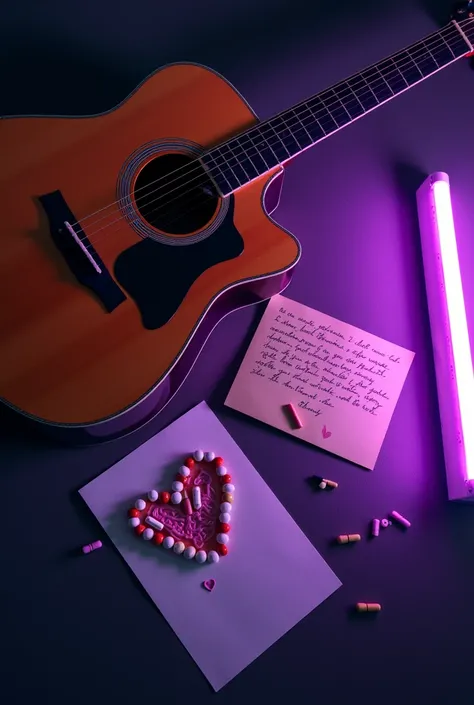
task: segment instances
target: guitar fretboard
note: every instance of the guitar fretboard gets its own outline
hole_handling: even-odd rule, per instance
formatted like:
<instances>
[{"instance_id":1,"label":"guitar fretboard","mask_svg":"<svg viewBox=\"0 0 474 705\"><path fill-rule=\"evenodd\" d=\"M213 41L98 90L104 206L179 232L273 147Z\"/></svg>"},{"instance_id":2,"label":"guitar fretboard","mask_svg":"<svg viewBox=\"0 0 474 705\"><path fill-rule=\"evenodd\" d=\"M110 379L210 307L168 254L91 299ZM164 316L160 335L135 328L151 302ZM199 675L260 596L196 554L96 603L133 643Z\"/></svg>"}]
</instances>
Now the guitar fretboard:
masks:
<instances>
[{"instance_id":1,"label":"guitar fretboard","mask_svg":"<svg viewBox=\"0 0 474 705\"><path fill-rule=\"evenodd\" d=\"M458 24L453 22L428 37L297 105L209 150L201 159L223 196L228 195L242 186L288 160L447 66L470 52L474 43L474 20L466 20Z\"/></svg>"}]
</instances>

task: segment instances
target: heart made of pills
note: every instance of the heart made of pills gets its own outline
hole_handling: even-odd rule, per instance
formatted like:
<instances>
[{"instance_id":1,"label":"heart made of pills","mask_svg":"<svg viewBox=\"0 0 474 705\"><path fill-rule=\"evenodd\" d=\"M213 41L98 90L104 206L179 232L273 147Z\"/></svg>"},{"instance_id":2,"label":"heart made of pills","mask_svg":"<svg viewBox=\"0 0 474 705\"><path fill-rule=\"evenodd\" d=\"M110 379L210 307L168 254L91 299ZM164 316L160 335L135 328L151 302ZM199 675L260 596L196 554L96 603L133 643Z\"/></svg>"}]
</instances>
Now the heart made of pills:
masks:
<instances>
[{"instance_id":1,"label":"heart made of pills","mask_svg":"<svg viewBox=\"0 0 474 705\"><path fill-rule=\"evenodd\" d=\"M215 563L228 554L229 534L235 487L221 457L216 457L214 453L195 450L192 456L187 457L179 470L169 491L149 490L145 497L137 498L134 506L128 510L129 524L137 536L157 546L173 551L178 555L201 564L206 562Z\"/></svg>"}]
</instances>

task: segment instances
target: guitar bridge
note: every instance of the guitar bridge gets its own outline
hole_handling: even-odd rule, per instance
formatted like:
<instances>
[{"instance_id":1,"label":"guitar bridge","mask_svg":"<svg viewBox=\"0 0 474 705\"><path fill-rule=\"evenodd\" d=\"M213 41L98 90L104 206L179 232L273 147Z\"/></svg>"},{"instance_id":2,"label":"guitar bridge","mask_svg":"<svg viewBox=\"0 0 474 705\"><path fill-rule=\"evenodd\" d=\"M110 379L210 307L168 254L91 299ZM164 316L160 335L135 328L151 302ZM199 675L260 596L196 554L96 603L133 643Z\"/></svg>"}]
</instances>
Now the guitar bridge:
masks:
<instances>
[{"instance_id":1,"label":"guitar bridge","mask_svg":"<svg viewBox=\"0 0 474 705\"><path fill-rule=\"evenodd\" d=\"M111 312L127 298L111 275L69 208L61 192L58 190L38 197L48 218L52 238L57 248L63 256L71 271L79 282L93 291L102 303L107 312ZM74 223L74 227L70 223Z\"/></svg>"}]
</instances>

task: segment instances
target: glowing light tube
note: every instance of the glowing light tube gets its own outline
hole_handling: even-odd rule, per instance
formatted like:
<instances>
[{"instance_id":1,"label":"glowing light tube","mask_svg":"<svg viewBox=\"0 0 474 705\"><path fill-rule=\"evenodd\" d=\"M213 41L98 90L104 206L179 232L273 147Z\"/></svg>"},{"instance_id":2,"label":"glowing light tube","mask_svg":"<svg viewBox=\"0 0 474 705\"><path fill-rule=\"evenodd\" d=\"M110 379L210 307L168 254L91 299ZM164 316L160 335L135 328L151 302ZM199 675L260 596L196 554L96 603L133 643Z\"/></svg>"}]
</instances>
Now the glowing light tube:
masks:
<instances>
[{"instance_id":1,"label":"glowing light tube","mask_svg":"<svg viewBox=\"0 0 474 705\"><path fill-rule=\"evenodd\" d=\"M454 500L474 500L474 374L468 326L466 315L452 209L449 178L446 173L437 172L430 175L417 190L417 201L425 278L432 338L449 499Z\"/></svg>"}]
</instances>

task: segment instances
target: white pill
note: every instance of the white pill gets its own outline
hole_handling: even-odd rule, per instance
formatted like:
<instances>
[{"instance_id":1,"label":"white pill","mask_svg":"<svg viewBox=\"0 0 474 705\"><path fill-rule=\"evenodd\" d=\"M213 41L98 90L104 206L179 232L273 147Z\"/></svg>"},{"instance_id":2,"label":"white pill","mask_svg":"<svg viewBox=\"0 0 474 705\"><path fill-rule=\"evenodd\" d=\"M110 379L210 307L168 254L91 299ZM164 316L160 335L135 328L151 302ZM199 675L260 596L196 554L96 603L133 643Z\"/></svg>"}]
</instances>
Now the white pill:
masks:
<instances>
[{"instance_id":1,"label":"white pill","mask_svg":"<svg viewBox=\"0 0 474 705\"><path fill-rule=\"evenodd\" d=\"M147 524L154 529L161 531L163 528L164 526L165 525L153 517L148 515L145 519L145 523Z\"/></svg>"},{"instance_id":2,"label":"white pill","mask_svg":"<svg viewBox=\"0 0 474 705\"><path fill-rule=\"evenodd\" d=\"M216 539L217 542L224 545L228 543L229 542L229 538L228 534L224 533L219 533L221 534L217 534Z\"/></svg>"},{"instance_id":3,"label":"white pill","mask_svg":"<svg viewBox=\"0 0 474 705\"><path fill-rule=\"evenodd\" d=\"M202 550L201 550L197 552L195 556L195 560L200 564L204 563L207 559L207 555L206 551Z\"/></svg>"},{"instance_id":4,"label":"white pill","mask_svg":"<svg viewBox=\"0 0 474 705\"><path fill-rule=\"evenodd\" d=\"M230 483L227 483L223 485L223 492L227 492L232 493L235 491L235 487L234 485Z\"/></svg>"},{"instance_id":5,"label":"white pill","mask_svg":"<svg viewBox=\"0 0 474 705\"><path fill-rule=\"evenodd\" d=\"M157 491L153 489L148 492L148 497L150 501L155 502L157 501L158 497L158 493Z\"/></svg>"},{"instance_id":6,"label":"white pill","mask_svg":"<svg viewBox=\"0 0 474 705\"><path fill-rule=\"evenodd\" d=\"M177 504L181 503L182 499L182 497L181 493L176 491L171 496L171 501L173 504Z\"/></svg>"},{"instance_id":7,"label":"white pill","mask_svg":"<svg viewBox=\"0 0 474 705\"><path fill-rule=\"evenodd\" d=\"M172 490L176 492L182 492L184 488L184 486L182 482L178 481L174 481L172 484Z\"/></svg>"},{"instance_id":8,"label":"white pill","mask_svg":"<svg viewBox=\"0 0 474 705\"><path fill-rule=\"evenodd\" d=\"M327 486L327 484L324 480L319 483L319 488L321 489L325 489Z\"/></svg>"},{"instance_id":9,"label":"white pill","mask_svg":"<svg viewBox=\"0 0 474 705\"><path fill-rule=\"evenodd\" d=\"M218 553L216 551L212 550L211 550L208 555L208 557L207 559L209 563L218 563L220 558Z\"/></svg>"},{"instance_id":10,"label":"white pill","mask_svg":"<svg viewBox=\"0 0 474 705\"><path fill-rule=\"evenodd\" d=\"M184 552L185 548L185 544L183 542L179 541L175 543L173 549L176 554L180 554Z\"/></svg>"},{"instance_id":11,"label":"white pill","mask_svg":"<svg viewBox=\"0 0 474 705\"><path fill-rule=\"evenodd\" d=\"M204 459L208 462L212 462L215 458L215 453L211 451L204 453Z\"/></svg>"},{"instance_id":12,"label":"white pill","mask_svg":"<svg viewBox=\"0 0 474 705\"><path fill-rule=\"evenodd\" d=\"M219 477L222 477L227 474L227 469L223 466L219 466L216 468L216 472Z\"/></svg>"},{"instance_id":13,"label":"white pill","mask_svg":"<svg viewBox=\"0 0 474 705\"><path fill-rule=\"evenodd\" d=\"M140 511L144 510L146 506L146 502L142 499L137 499L137 501L135 503L135 508Z\"/></svg>"},{"instance_id":14,"label":"white pill","mask_svg":"<svg viewBox=\"0 0 474 705\"><path fill-rule=\"evenodd\" d=\"M132 527L137 527L140 523L140 519L137 517L133 517L129 519L129 525Z\"/></svg>"},{"instance_id":15,"label":"white pill","mask_svg":"<svg viewBox=\"0 0 474 705\"><path fill-rule=\"evenodd\" d=\"M203 460L204 456L204 452L200 449L194 451L193 456L195 460L195 461L200 462Z\"/></svg>"},{"instance_id":16,"label":"white pill","mask_svg":"<svg viewBox=\"0 0 474 705\"><path fill-rule=\"evenodd\" d=\"M154 533L153 529L149 528L146 528L143 533L142 535L144 540L148 541L152 539L154 534Z\"/></svg>"},{"instance_id":17,"label":"white pill","mask_svg":"<svg viewBox=\"0 0 474 705\"><path fill-rule=\"evenodd\" d=\"M232 505L228 502L222 502L220 506L220 512L223 513L230 513L232 510Z\"/></svg>"},{"instance_id":18,"label":"white pill","mask_svg":"<svg viewBox=\"0 0 474 705\"><path fill-rule=\"evenodd\" d=\"M225 513L221 513L219 517L219 521L222 523L230 523L231 519L231 514L227 512L223 512Z\"/></svg>"},{"instance_id":19,"label":"white pill","mask_svg":"<svg viewBox=\"0 0 474 705\"><path fill-rule=\"evenodd\" d=\"M199 486L194 486L192 490L192 497L193 505L196 510L200 509L202 505L201 500L201 490Z\"/></svg>"},{"instance_id":20,"label":"white pill","mask_svg":"<svg viewBox=\"0 0 474 705\"><path fill-rule=\"evenodd\" d=\"M174 538L170 536L168 536L164 539L163 544L162 544L165 549L169 549L172 548L175 542Z\"/></svg>"},{"instance_id":21,"label":"white pill","mask_svg":"<svg viewBox=\"0 0 474 705\"><path fill-rule=\"evenodd\" d=\"M179 468L179 474L183 476L184 477L188 477L190 474L190 470L186 465L185 467L184 465Z\"/></svg>"},{"instance_id":22,"label":"white pill","mask_svg":"<svg viewBox=\"0 0 474 705\"><path fill-rule=\"evenodd\" d=\"M184 557L189 560L194 558L196 554L196 550L194 546L189 546L185 549L184 553Z\"/></svg>"}]
</instances>

